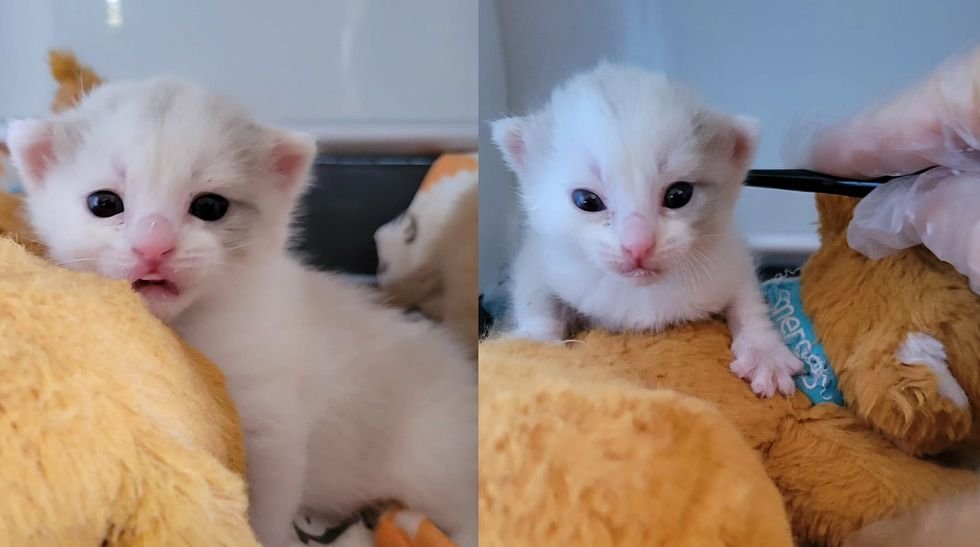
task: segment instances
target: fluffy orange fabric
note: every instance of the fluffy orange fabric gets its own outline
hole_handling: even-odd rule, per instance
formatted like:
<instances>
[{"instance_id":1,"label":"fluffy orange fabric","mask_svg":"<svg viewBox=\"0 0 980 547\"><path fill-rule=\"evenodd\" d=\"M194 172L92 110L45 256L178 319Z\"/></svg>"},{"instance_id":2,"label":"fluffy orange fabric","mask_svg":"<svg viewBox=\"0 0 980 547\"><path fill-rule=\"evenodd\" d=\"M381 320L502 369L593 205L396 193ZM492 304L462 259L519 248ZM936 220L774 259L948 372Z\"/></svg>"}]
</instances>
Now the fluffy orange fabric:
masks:
<instances>
[{"instance_id":1,"label":"fluffy orange fabric","mask_svg":"<svg viewBox=\"0 0 980 547\"><path fill-rule=\"evenodd\" d=\"M0 397L0 545L95 545L118 546L197 545L256 545L246 519L247 498L242 477L244 459L237 416L225 390L223 376L208 362L184 345L146 310L126 283L54 267L8 239L0 238Z\"/></svg>"},{"instance_id":2,"label":"fluffy orange fabric","mask_svg":"<svg viewBox=\"0 0 980 547\"><path fill-rule=\"evenodd\" d=\"M841 389L851 409L885 436L913 455L935 454L964 442L975 443L980 422L980 345L980 298L972 292L964 277L921 246L873 262L847 247L846 230L856 199L823 195L817 200L821 223L821 248L810 258L802 272L803 300L840 380ZM929 367L901 365L894 353L909 332L924 332L938 339L945 345L950 370L973 404L963 409L940 394L938 379Z\"/></svg>"},{"instance_id":3,"label":"fluffy orange fabric","mask_svg":"<svg viewBox=\"0 0 980 547\"><path fill-rule=\"evenodd\" d=\"M766 475L760 460L728 420L714 406L669 390L645 389L640 370L621 366L620 356L630 358L648 340L616 337L595 333L570 348L524 343L489 342L481 345L480 412L480 545L486 547L526 547L548 545L604 547L661 545L697 547L712 545L792 546L791 532L778 492Z\"/></svg>"},{"instance_id":4,"label":"fluffy orange fabric","mask_svg":"<svg viewBox=\"0 0 980 547\"><path fill-rule=\"evenodd\" d=\"M51 108L55 113L71 108L85 95L92 89L101 84L103 80L91 67L81 64L73 53L67 50L51 50L49 54L49 66L52 76L58 85Z\"/></svg>"},{"instance_id":5,"label":"fluffy orange fabric","mask_svg":"<svg viewBox=\"0 0 980 547\"><path fill-rule=\"evenodd\" d=\"M702 512L731 528L767 526L749 507L720 503L734 495L703 458L716 454L739 461L744 442L760 456L769 478L758 476L744 463L742 481L774 483L781 493L797 541L836 546L860 526L925 504L941 496L980 486L976 473L945 468L909 455L952 445L967 434L957 423L971 424L970 411L958 419L936 395L935 379L921 373L929 369L898 364L893 357L900 337L912 329L932 334L947 344L952 374L975 401L980 350L976 338L976 299L963 277L918 248L884 261L864 260L846 248L843 235L853 202L820 195L822 247L802 271L803 298L816 330L840 375L850 408L828 404L813 406L801 392L791 398L757 399L743 382L730 373L730 335L722 321L709 321L680 326L659 335L588 333L563 346L503 340L486 341L480 348L481 534L493 545L525 546L563 543L543 540L543 530L553 538L572 537L582 526L609 529L593 543L569 542L563 544L623 545L677 544L672 539L688 532L690 519ZM710 415L675 415L668 409L681 403L662 402L667 409L636 411L637 402L665 391L696 398L718 410L738 432L737 441L687 443L679 432L701 428ZM767 545L759 539L698 535L701 545ZM878 419L874 411L890 400L903 400L912 411L881 414L921 425ZM565 501L570 485L586 485L603 495L579 498L580 486L570 504ZM680 475L685 484L666 489L658 486ZM637 416L668 416L641 427ZM632 532L621 534L625 522L632 523ZM725 421L715 416L716 428L723 428ZM656 457L636 457L656 449ZM781 512L767 509L770 520Z\"/></svg>"},{"instance_id":6,"label":"fluffy orange fabric","mask_svg":"<svg viewBox=\"0 0 980 547\"><path fill-rule=\"evenodd\" d=\"M12 239L24 246L33 253L43 256L45 252L44 248L37 240L27 223L22 210L22 203L21 199L5 192L0 191L0 236L4 236Z\"/></svg>"},{"instance_id":7,"label":"fluffy orange fabric","mask_svg":"<svg viewBox=\"0 0 980 547\"><path fill-rule=\"evenodd\" d=\"M6 144L0 141L0 176L3 176L5 169L5 164L4 166L6 160L9 156L9 150Z\"/></svg>"}]
</instances>

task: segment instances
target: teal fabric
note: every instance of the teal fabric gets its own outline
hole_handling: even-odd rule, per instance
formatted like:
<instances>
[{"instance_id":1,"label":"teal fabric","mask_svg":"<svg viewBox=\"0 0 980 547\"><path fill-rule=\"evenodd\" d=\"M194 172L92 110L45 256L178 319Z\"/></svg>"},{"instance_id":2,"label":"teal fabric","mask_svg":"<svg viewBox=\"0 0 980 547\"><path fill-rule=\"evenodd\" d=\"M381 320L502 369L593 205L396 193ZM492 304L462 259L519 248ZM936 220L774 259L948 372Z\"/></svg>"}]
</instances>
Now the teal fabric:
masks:
<instances>
[{"instance_id":1,"label":"teal fabric","mask_svg":"<svg viewBox=\"0 0 980 547\"><path fill-rule=\"evenodd\" d=\"M796 387L804 392L814 404L831 403L844 406L843 396L839 389L837 377L815 333L811 322L804 311L800 293L800 281L798 277L780 277L763 283L762 288L770 310L770 318L786 344L803 363L804 367L803 372L795 378Z\"/></svg>"}]
</instances>

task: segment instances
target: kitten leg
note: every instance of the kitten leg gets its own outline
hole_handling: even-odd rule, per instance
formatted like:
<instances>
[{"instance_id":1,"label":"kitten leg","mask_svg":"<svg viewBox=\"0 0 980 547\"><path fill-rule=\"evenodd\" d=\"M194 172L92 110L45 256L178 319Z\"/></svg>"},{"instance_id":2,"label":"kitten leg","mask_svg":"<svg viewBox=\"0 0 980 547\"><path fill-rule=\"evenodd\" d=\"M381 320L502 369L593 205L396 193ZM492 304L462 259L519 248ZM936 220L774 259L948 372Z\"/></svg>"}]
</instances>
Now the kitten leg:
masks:
<instances>
[{"instance_id":1,"label":"kitten leg","mask_svg":"<svg viewBox=\"0 0 980 547\"><path fill-rule=\"evenodd\" d=\"M769 311L753 274L738 287L734 300L727 312L727 321L733 338L732 349L735 359L731 366L732 372L738 376L749 381L753 392L764 397L770 397L777 391L785 395L791 395L795 390L793 376L801 371L803 366L799 360L786 346L770 320Z\"/></svg>"},{"instance_id":2,"label":"kitten leg","mask_svg":"<svg viewBox=\"0 0 980 547\"><path fill-rule=\"evenodd\" d=\"M294 397L283 396L284 391L278 390L273 400L269 398L272 393L257 397L263 404L240 403L246 452L249 499L249 518L257 538L264 547L284 547L293 536L293 519L301 507L305 478L307 454L307 434L302 412Z\"/></svg>"},{"instance_id":3,"label":"kitten leg","mask_svg":"<svg viewBox=\"0 0 980 547\"><path fill-rule=\"evenodd\" d=\"M507 335L539 341L561 341L565 333L565 326L556 300L541 278L537 261L532 251L523 246L515 258L512 272L511 293L511 311L513 328Z\"/></svg>"}]
</instances>

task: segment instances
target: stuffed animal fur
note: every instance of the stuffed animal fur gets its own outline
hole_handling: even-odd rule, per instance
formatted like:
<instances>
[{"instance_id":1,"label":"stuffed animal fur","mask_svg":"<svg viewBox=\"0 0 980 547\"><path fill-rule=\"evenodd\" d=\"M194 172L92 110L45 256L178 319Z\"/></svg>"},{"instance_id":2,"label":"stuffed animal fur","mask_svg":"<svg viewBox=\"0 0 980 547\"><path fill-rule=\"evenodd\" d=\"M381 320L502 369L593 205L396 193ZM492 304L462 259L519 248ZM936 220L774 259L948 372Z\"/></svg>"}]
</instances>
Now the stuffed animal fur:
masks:
<instances>
[{"instance_id":1,"label":"stuffed animal fur","mask_svg":"<svg viewBox=\"0 0 980 547\"><path fill-rule=\"evenodd\" d=\"M648 389L641 370L628 367L621 359L634 357L644 340L620 339L598 334L568 348L523 341L481 343L479 406L480 546L485 547L583 546L596 547L669 547L739 546L792 547L789 522L779 494L759 459L729 419L714 405L669 389ZM690 341L683 336L667 343L676 352ZM607 356L581 350L589 345L614 352ZM712 329L713 342L721 342L726 336L721 327Z\"/></svg>"},{"instance_id":2,"label":"stuffed animal fur","mask_svg":"<svg viewBox=\"0 0 980 547\"><path fill-rule=\"evenodd\" d=\"M5 176L6 170L6 165L9 160L10 153L8 147L4 142L0 142L0 181Z\"/></svg>"},{"instance_id":3,"label":"stuffed animal fur","mask_svg":"<svg viewBox=\"0 0 980 547\"><path fill-rule=\"evenodd\" d=\"M478 162L474 154L445 154L437 159L430 168L417 194L404 214L379 228L375 234L379 257L378 284L390 304L400 307L416 308L429 318L442 323L476 357L478 334L478 251L475 243L478 239Z\"/></svg>"},{"instance_id":4,"label":"stuffed animal fur","mask_svg":"<svg viewBox=\"0 0 980 547\"><path fill-rule=\"evenodd\" d=\"M247 522L243 451L237 415L225 390L223 377L207 360L183 344L147 311L126 283L54 267L7 238L0 238L0 395L0 535L0 545L79 545L132 546L195 545L238 546L257 545Z\"/></svg>"},{"instance_id":5,"label":"stuffed animal fur","mask_svg":"<svg viewBox=\"0 0 980 547\"><path fill-rule=\"evenodd\" d=\"M53 78L58 85L51 107L53 112L57 113L75 106L81 98L94 88L103 83L102 78L90 67L81 63L71 51L65 50L51 50L49 54L49 67Z\"/></svg>"},{"instance_id":6,"label":"stuffed animal fur","mask_svg":"<svg viewBox=\"0 0 980 547\"><path fill-rule=\"evenodd\" d=\"M980 486L977 474L912 457L955 446L973 436L973 415L980 390L980 335L976 321L980 303L963 276L919 247L876 262L866 259L847 248L845 230L855 203L850 198L817 197L822 246L801 271L802 300L835 370L848 405L814 404L800 391L790 398L759 399L728 371L730 336L724 322L708 321L680 326L658 335L587 332L565 346L499 339L481 343L480 439L481 535L489 545L526 546L555 543L577 527L605 529L589 545L674 545L673 538L686 537L701 510L737 529L760 518L747 507L730 502L724 512L713 509L717 502L738 496L703 458L715 453L714 459L739 458L740 443L683 443L683 430L703 427L693 416L647 421L651 413L640 401L664 390L695 398L717 410L715 428L723 429L722 415L763 463L769 479L754 476L749 465L741 478L748 484L771 481L781 493L796 541L836 547L863 525L922 506L941 497ZM937 368L895 358L908 332L927 333L944 343L949 373L969 399L966 409L942 396ZM708 529L689 545L764 545L751 537L734 538ZM684 477L686 487L659 487L678 475ZM652 442L662 455L653 460L642 456ZM623 486L603 488L604 481ZM575 503L582 491L586 502Z\"/></svg>"},{"instance_id":7,"label":"stuffed animal fur","mask_svg":"<svg viewBox=\"0 0 980 547\"><path fill-rule=\"evenodd\" d=\"M475 358L478 341L478 255L476 243L478 239L478 187L474 184L460 197L446 223L436 244L437 251L436 258L443 286L442 307L442 323L454 333L457 339L464 343Z\"/></svg>"},{"instance_id":8,"label":"stuffed animal fur","mask_svg":"<svg viewBox=\"0 0 980 547\"><path fill-rule=\"evenodd\" d=\"M976 442L980 413L980 300L964 277L921 245L873 262L848 247L845 232L857 199L822 195L817 201L820 218L821 247L808 261L801 275L804 288L803 300L837 373L848 407L877 431L912 455L929 455ZM947 370L921 363L902 363L899 351L912 333L922 333L941 341ZM964 399L943 395L950 380L960 389L968 404L959 404Z\"/></svg>"}]
</instances>

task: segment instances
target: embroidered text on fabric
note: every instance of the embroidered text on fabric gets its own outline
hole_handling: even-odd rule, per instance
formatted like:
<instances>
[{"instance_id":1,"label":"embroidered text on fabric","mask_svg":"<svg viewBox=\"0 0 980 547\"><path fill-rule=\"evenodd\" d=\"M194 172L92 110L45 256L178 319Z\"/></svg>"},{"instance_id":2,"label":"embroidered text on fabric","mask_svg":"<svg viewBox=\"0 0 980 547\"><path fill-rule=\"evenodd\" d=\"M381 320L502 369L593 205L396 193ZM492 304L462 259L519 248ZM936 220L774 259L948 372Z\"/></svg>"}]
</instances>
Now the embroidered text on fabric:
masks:
<instances>
[{"instance_id":1,"label":"embroidered text on fabric","mask_svg":"<svg viewBox=\"0 0 980 547\"><path fill-rule=\"evenodd\" d=\"M811 322L804 312L800 295L800 285L799 278L775 278L763 284L762 288L769 305L771 319L787 345L800 359L804 365L804 371L795 378L796 386L807 395L814 404L831 403L844 406L843 396L839 390L837 378L822 347L817 338Z\"/></svg>"}]
</instances>

